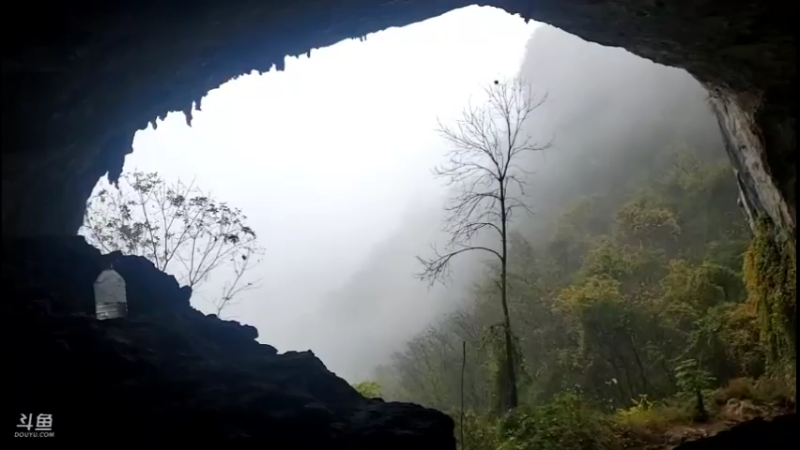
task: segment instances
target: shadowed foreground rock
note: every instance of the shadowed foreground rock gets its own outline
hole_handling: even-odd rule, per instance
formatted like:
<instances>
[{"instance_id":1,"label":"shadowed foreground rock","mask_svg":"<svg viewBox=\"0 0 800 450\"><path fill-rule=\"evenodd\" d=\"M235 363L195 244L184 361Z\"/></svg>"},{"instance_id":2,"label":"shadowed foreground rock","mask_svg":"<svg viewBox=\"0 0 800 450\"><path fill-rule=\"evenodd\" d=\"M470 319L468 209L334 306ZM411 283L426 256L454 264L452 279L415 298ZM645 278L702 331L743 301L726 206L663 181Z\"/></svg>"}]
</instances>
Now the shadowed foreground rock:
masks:
<instances>
[{"instance_id":1,"label":"shadowed foreground rock","mask_svg":"<svg viewBox=\"0 0 800 450\"><path fill-rule=\"evenodd\" d=\"M364 399L343 380L334 375L310 352L290 352L280 355L271 346L256 343L256 329L202 314L189 306L190 290L180 288L174 278L158 271L145 258L102 255L79 237L4 241L3 248L3 315L10 323L6 327L11 373L7 426L19 423L19 413L52 413L55 437L90 439L106 437L116 440L156 439L162 437L192 438L269 437L269 448L426 449L455 449L452 420L441 413L414 405ZM112 262L127 284L129 318L99 321L94 318L93 280Z\"/></svg>"},{"instance_id":2,"label":"shadowed foreground rock","mask_svg":"<svg viewBox=\"0 0 800 450\"><path fill-rule=\"evenodd\" d=\"M783 449L796 448L798 443L796 414L792 413L766 421L759 418L741 424L711 437L685 443L675 448L675 450L708 450Z\"/></svg>"}]
</instances>

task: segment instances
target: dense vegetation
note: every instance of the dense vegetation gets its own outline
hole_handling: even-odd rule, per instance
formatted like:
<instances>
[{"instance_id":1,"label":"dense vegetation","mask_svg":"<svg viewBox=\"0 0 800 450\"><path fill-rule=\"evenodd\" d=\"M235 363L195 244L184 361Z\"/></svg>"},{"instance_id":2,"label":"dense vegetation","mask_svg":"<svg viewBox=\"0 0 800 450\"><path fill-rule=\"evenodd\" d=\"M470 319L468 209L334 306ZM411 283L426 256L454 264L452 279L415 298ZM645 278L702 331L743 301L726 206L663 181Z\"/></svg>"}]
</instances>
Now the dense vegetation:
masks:
<instances>
[{"instance_id":1,"label":"dense vegetation","mask_svg":"<svg viewBox=\"0 0 800 450\"><path fill-rule=\"evenodd\" d=\"M497 382L503 379L502 315L497 297L498 268L490 266L483 280L477 283L469 305L417 335L376 376L384 398L410 401L452 412L457 424L464 423L462 449L557 449L614 448L651 439L674 424L704 421L721 413L729 398L747 398L757 403L793 402L793 382L776 377L794 376L795 316L796 291L793 255L770 243L768 223L754 237L737 204L738 188L720 148L688 148L684 146L636 154L636 168L599 167L598 182L581 198L554 214L546 231L519 223L512 238L509 268L509 304L513 325L521 407L509 414L500 414Z\"/></svg>"}]
</instances>

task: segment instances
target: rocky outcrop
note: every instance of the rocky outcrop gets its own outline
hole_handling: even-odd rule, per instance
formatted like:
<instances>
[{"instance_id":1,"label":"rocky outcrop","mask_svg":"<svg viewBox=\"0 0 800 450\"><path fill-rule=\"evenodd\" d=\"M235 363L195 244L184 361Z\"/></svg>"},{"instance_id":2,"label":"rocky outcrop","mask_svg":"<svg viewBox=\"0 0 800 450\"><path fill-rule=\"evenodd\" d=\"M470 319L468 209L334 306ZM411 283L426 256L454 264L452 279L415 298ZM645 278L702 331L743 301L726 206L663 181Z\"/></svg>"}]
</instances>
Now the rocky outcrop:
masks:
<instances>
[{"instance_id":1,"label":"rocky outcrop","mask_svg":"<svg viewBox=\"0 0 800 450\"><path fill-rule=\"evenodd\" d=\"M85 439L152 440L168 437L210 439L236 437L269 437L269 448L430 449L455 448L452 421L444 414L414 405L364 399L343 380L328 371L311 352L288 352L280 355L273 347L257 343L255 328L201 314L189 305L190 292L143 258L100 254L80 237L23 239L3 242L3 317L7 318L7 359L11 364L5 408L17 418L20 413L53 413L53 430L57 436ZM129 318L99 321L94 318L93 282L100 272L112 265L126 280Z\"/></svg>"},{"instance_id":2,"label":"rocky outcrop","mask_svg":"<svg viewBox=\"0 0 800 450\"><path fill-rule=\"evenodd\" d=\"M119 172L135 131L171 111L185 111L190 122L193 102L198 106L205 92L236 76L254 70L282 69L284 56L301 54L352 37L429 18L474 2L467 0L375 2L371 0L307 1L140 0L135 3L76 1L48 3L45 9L36 1L22 2L2 18L7 43L3 53L2 211L3 236L73 234L80 224L85 203L97 179L107 172L113 177ZM732 141L731 150L750 162L741 167L756 184L754 191L762 201L777 203L764 211L789 234L795 234L795 92L796 54L794 39L795 2L767 2L751 0L667 1L657 0L497 0L480 2L553 25L593 42L622 48L665 65L683 67L713 92L726 106L722 113ZM746 128L734 124L739 116L749 118Z\"/></svg>"},{"instance_id":3,"label":"rocky outcrop","mask_svg":"<svg viewBox=\"0 0 800 450\"><path fill-rule=\"evenodd\" d=\"M737 101L731 93L712 89L709 97L712 107L716 114L727 152L735 172L740 191L740 203L753 231L760 217L769 218L784 234L783 239L794 240L796 235L796 209L794 195L796 173L794 164L777 163L770 164L763 132L760 129L755 115L759 108L758 99L742 100ZM795 139L794 119L784 118L773 118L771 122L785 122L771 133L771 138L781 140L772 144L771 149L794 153ZM779 185L782 179L788 185L784 186Z\"/></svg>"}]
</instances>

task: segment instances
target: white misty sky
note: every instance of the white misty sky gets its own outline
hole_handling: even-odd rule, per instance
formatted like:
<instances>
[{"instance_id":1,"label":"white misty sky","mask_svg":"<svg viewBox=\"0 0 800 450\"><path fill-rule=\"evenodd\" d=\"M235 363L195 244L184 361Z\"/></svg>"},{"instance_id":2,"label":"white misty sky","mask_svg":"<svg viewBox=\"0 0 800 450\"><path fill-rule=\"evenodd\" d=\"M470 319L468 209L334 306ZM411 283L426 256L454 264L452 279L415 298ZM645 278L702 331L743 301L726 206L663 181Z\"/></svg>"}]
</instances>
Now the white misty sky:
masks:
<instances>
[{"instance_id":1,"label":"white misty sky","mask_svg":"<svg viewBox=\"0 0 800 450\"><path fill-rule=\"evenodd\" d=\"M470 7L403 28L386 30L368 36L366 41L351 40L311 52L311 57L287 57L285 71L245 75L208 93L189 128L181 113L172 113L154 130L150 127L137 133L124 170L157 171L168 180L194 180L217 198L243 209L268 252L256 275L261 278L261 289L245 294L244 302L228 313L236 319L258 327L261 341L275 345L280 351L304 349L318 339L336 339L331 336L313 336L313 330L304 329L301 317L314 310L329 292L344 283L364 260L370 247L394 233L400 217L419 195L437 188L429 169L445 149L434 131L437 117L450 117L459 112L472 94L496 78L517 75L526 43L536 25L493 8ZM216 278L204 290L214 292L222 280ZM192 303L202 311L208 306L198 297Z\"/></svg>"}]
</instances>

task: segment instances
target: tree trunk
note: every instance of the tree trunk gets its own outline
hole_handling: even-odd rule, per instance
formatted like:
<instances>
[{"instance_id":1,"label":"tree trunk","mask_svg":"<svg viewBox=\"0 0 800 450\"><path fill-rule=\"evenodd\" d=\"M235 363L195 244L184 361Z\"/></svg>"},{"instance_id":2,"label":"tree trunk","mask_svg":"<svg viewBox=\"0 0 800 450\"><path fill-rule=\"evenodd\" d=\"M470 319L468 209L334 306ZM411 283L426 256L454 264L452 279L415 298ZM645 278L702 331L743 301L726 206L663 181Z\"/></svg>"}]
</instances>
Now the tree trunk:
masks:
<instances>
[{"instance_id":1,"label":"tree trunk","mask_svg":"<svg viewBox=\"0 0 800 450\"><path fill-rule=\"evenodd\" d=\"M705 408L704 401L702 393L700 389L695 389L696 401L696 409L694 417L694 421L702 423L708 421L709 417L707 410Z\"/></svg>"},{"instance_id":2,"label":"tree trunk","mask_svg":"<svg viewBox=\"0 0 800 450\"><path fill-rule=\"evenodd\" d=\"M613 383L617 388L619 396L619 401L621 406L628 406L628 400L625 395L621 382L622 378L618 367L616 361L613 357L605 357L600 353L601 357L604 357L609 364L611 366L614 373L614 381Z\"/></svg>"},{"instance_id":3,"label":"tree trunk","mask_svg":"<svg viewBox=\"0 0 800 450\"><path fill-rule=\"evenodd\" d=\"M464 438L464 420L465 416L464 405L464 384L466 365L466 341L462 341L462 362L461 373L460 396L460 409L461 407L460 416L460 444L462 450L466 450L466 446Z\"/></svg>"},{"instance_id":4,"label":"tree trunk","mask_svg":"<svg viewBox=\"0 0 800 450\"><path fill-rule=\"evenodd\" d=\"M507 298L507 221L504 189L501 187L500 199L502 235L501 282L501 300L504 318L504 329L506 353L506 369L507 375L506 390L505 394L506 398L506 409L510 410L518 407L518 397L513 342Z\"/></svg>"},{"instance_id":5,"label":"tree trunk","mask_svg":"<svg viewBox=\"0 0 800 450\"><path fill-rule=\"evenodd\" d=\"M662 358L660 362L660 365L666 376L671 384L672 388L674 388L678 385L672 373L667 366L663 358Z\"/></svg>"},{"instance_id":6,"label":"tree trunk","mask_svg":"<svg viewBox=\"0 0 800 450\"><path fill-rule=\"evenodd\" d=\"M631 349L634 355L635 360L639 373L640 380L642 385L642 388L645 394L651 394L650 386L647 378L647 374L636 347L635 339L633 335L629 333L629 338Z\"/></svg>"}]
</instances>

